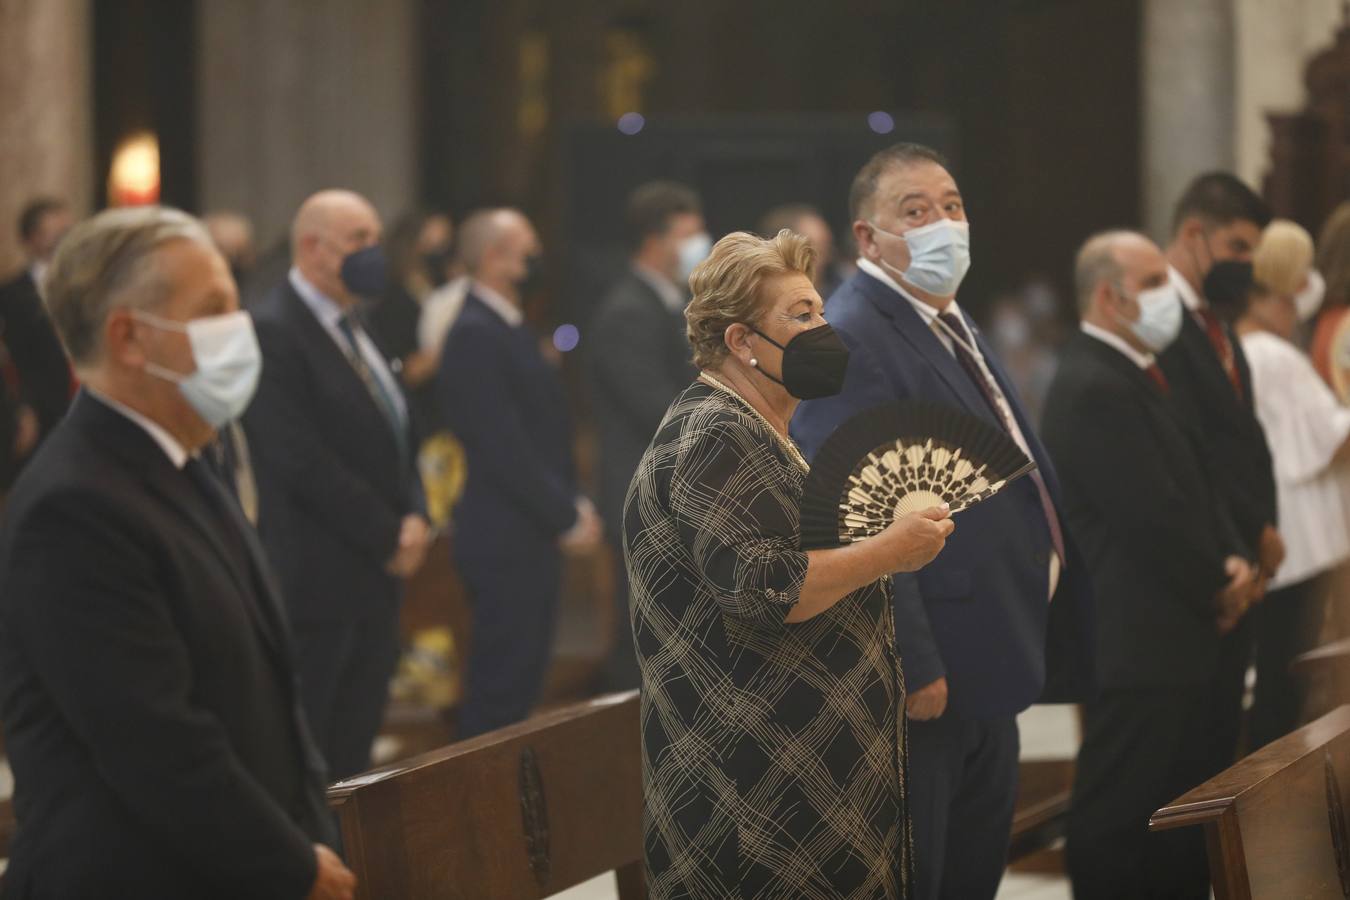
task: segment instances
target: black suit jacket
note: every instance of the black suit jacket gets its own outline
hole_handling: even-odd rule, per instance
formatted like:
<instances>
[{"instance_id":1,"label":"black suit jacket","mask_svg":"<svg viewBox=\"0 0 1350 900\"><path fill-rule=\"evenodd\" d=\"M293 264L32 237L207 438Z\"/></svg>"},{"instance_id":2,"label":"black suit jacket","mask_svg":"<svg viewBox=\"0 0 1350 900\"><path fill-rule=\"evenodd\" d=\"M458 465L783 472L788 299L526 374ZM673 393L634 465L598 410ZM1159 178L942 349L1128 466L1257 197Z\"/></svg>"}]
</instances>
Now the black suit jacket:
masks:
<instances>
[{"instance_id":1,"label":"black suit jacket","mask_svg":"<svg viewBox=\"0 0 1350 900\"><path fill-rule=\"evenodd\" d=\"M447 334L435 386L438 409L466 450L467 478L463 495L454 511L456 553L463 559L527 564L533 554L549 553L557 537L575 523L577 491L567 402L558 373L541 357L535 334L527 324L512 327L471 292L461 313Z\"/></svg>"},{"instance_id":2,"label":"black suit jacket","mask_svg":"<svg viewBox=\"0 0 1350 900\"><path fill-rule=\"evenodd\" d=\"M9 352L20 380L21 400L35 411L44 437L52 431L65 413L70 403L71 379L68 361L31 275L26 270L0 287L0 334Z\"/></svg>"},{"instance_id":3,"label":"black suit jacket","mask_svg":"<svg viewBox=\"0 0 1350 900\"><path fill-rule=\"evenodd\" d=\"M1232 344L1243 389L1242 398L1234 390L1207 335L1188 310L1184 310L1181 334L1158 359L1169 381L1180 411L1201 437L1202 458L1246 546L1242 554L1254 559L1263 527L1277 522L1276 491L1272 463L1264 432L1253 410L1251 373L1239 339L1224 325Z\"/></svg>"},{"instance_id":4,"label":"black suit jacket","mask_svg":"<svg viewBox=\"0 0 1350 900\"><path fill-rule=\"evenodd\" d=\"M5 897L240 897L301 898L315 875L312 841L332 841L331 822L324 809L322 766L299 710L287 631L260 547L240 523L237 528L139 426L94 398L84 394L20 479L7 507L0 554L0 715L14 775L18 829L4 881Z\"/></svg>"},{"instance_id":5,"label":"black suit jacket","mask_svg":"<svg viewBox=\"0 0 1350 900\"><path fill-rule=\"evenodd\" d=\"M364 618L381 604L396 604L401 594L401 582L384 571L396 549L404 516L422 509L420 485L412 459L402 457L393 429L342 350L287 281L251 310L263 356L261 383L244 419L259 492L259 531L280 578L296 627Z\"/></svg>"},{"instance_id":6,"label":"black suit jacket","mask_svg":"<svg viewBox=\"0 0 1350 900\"><path fill-rule=\"evenodd\" d=\"M1225 585L1224 560L1241 543L1214 489L1194 435L1179 416L1170 397L1165 397L1142 370L1117 350L1081 332L1065 348L1047 398L1042 436L1062 480L1067 521L1091 570L1095 590L1097 672L1100 684L1106 688L1203 682L1212 674L1219 644L1214 596Z\"/></svg>"},{"instance_id":7,"label":"black suit jacket","mask_svg":"<svg viewBox=\"0 0 1350 900\"><path fill-rule=\"evenodd\" d=\"M623 507L626 492L639 463L672 401L698 374L693 367L683 311L671 311L652 286L630 271L606 296L587 335L590 381L600 449L599 508L610 536L621 536Z\"/></svg>"}]
</instances>

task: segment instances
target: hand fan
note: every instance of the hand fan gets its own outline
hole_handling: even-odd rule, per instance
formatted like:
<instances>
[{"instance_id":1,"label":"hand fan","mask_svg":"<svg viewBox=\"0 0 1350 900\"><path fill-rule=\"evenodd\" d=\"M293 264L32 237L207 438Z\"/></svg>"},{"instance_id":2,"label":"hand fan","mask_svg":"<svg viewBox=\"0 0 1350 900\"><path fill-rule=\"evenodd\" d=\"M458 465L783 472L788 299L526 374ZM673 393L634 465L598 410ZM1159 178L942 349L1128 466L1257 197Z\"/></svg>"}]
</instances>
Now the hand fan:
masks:
<instances>
[{"instance_id":1,"label":"hand fan","mask_svg":"<svg viewBox=\"0 0 1350 900\"><path fill-rule=\"evenodd\" d=\"M1012 481L1036 468L1014 440L998 427L953 408L905 400L867 410L844 422L823 444L804 483L800 517L801 545L804 550L834 547L862 540L881 532L897 518L946 502L954 514L998 493Z\"/></svg>"}]
</instances>

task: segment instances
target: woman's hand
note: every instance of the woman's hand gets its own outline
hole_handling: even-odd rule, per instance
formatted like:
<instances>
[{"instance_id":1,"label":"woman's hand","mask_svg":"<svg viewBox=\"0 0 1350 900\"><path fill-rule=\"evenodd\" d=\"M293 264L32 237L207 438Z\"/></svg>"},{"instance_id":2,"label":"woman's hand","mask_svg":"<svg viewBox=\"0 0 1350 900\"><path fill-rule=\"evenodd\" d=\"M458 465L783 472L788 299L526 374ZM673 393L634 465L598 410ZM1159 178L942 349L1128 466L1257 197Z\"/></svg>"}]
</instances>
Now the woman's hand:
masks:
<instances>
[{"instance_id":1,"label":"woman's hand","mask_svg":"<svg viewBox=\"0 0 1350 900\"><path fill-rule=\"evenodd\" d=\"M916 571L931 562L942 550L948 537L955 530L948 506L944 504L918 513L912 513L898 519L873 539L882 543L895 571L910 572Z\"/></svg>"}]
</instances>

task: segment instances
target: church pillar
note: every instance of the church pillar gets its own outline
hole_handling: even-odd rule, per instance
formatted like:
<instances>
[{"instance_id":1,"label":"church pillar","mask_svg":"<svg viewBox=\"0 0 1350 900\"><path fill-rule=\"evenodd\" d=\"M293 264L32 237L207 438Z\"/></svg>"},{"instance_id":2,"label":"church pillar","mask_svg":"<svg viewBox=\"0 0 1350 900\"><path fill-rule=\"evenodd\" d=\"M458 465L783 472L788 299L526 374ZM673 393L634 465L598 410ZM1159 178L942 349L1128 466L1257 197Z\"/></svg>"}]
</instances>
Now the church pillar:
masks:
<instances>
[{"instance_id":1,"label":"church pillar","mask_svg":"<svg viewBox=\"0 0 1350 900\"><path fill-rule=\"evenodd\" d=\"M93 200L92 128L90 70L91 53L89 0L3 0L0 4L0 106L0 158L3 162L3 175L0 179L0 275L6 275L23 261L14 225L23 206L36 195L51 195L68 200L78 214L88 210Z\"/></svg>"},{"instance_id":2,"label":"church pillar","mask_svg":"<svg viewBox=\"0 0 1350 900\"><path fill-rule=\"evenodd\" d=\"M286 237L289 222L300 202L313 191L331 187L349 188L368 196L388 222L417 201L417 148L418 54L414 0L232 0L200 4L198 27L199 101L198 105L199 189L201 211L234 209L252 217L262 249Z\"/></svg>"},{"instance_id":3,"label":"church pillar","mask_svg":"<svg viewBox=\"0 0 1350 900\"><path fill-rule=\"evenodd\" d=\"M1165 242L1169 235L1171 209L1183 189L1199 173L1216 169L1232 170L1235 162L1235 45L1233 0L1144 0L1142 12L1142 93L1143 227L1154 239Z\"/></svg>"}]
</instances>

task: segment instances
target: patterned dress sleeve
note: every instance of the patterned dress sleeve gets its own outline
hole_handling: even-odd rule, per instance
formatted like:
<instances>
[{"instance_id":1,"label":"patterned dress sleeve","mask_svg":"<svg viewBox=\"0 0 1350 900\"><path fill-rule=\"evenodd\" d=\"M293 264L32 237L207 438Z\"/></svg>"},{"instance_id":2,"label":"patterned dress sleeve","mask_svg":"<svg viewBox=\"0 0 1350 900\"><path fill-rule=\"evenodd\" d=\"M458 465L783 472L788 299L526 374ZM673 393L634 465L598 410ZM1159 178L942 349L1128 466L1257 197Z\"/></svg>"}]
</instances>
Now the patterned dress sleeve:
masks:
<instances>
[{"instance_id":1,"label":"patterned dress sleeve","mask_svg":"<svg viewBox=\"0 0 1350 900\"><path fill-rule=\"evenodd\" d=\"M767 438L739 421L716 420L685 433L671 481L671 507L681 541L690 552L704 582L715 595L724 615L767 629L783 629L785 615L798 601L808 566L807 555L799 550L798 503L782 464L766 444Z\"/></svg>"}]
</instances>

